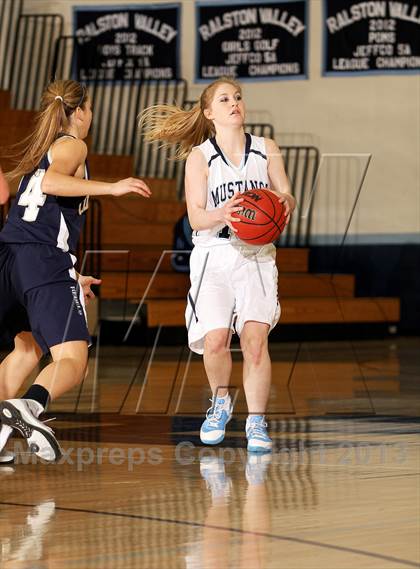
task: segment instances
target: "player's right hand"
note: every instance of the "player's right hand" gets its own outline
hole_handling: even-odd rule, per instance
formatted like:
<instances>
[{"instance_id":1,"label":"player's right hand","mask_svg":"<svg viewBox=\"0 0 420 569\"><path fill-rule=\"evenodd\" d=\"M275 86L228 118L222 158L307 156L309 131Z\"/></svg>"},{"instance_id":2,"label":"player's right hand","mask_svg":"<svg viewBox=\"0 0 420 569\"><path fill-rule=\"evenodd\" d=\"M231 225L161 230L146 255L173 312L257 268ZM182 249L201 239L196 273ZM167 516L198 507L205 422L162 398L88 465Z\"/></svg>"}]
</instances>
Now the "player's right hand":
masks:
<instances>
[{"instance_id":1,"label":"player's right hand","mask_svg":"<svg viewBox=\"0 0 420 569\"><path fill-rule=\"evenodd\" d=\"M149 198L151 195L151 191L145 182L140 179L131 177L130 178L124 179L112 184L112 188L111 193L113 196L118 197L130 193L136 193L145 197Z\"/></svg>"},{"instance_id":2,"label":"player's right hand","mask_svg":"<svg viewBox=\"0 0 420 569\"><path fill-rule=\"evenodd\" d=\"M239 217L234 217L232 214L242 210L244 206L239 206L243 200L243 198L239 192L236 192L228 201L222 209L223 221L232 231L237 232L237 229L232 225L232 221L233 222L237 223L241 221Z\"/></svg>"},{"instance_id":3,"label":"player's right hand","mask_svg":"<svg viewBox=\"0 0 420 569\"><path fill-rule=\"evenodd\" d=\"M87 276L79 274L78 279L78 284L82 289L86 306L91 300L95 298L95 295L91 288L92 285L100 285L102 281L91 276Z\"/></svg>"}]
</instances>

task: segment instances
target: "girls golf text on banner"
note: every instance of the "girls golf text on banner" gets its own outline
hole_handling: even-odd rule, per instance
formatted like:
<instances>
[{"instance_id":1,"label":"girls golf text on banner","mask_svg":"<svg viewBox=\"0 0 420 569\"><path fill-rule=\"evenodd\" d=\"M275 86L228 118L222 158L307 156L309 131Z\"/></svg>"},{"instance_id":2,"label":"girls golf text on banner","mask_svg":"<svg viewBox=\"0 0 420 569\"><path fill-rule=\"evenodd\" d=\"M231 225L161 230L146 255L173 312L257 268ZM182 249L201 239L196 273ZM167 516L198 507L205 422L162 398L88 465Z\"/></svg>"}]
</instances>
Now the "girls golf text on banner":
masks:
<instances>
[{"instance_id":1,"label":"girls golf text on banner","mask_svg":"<svg viewBox=\"0 0 420 569\"><path fill-rule=\"evenodd\" d=\"M269 80L285 78L307 78L306 61L308 20L306 0L278 1L245 1L232 3L207 2L198 3L196 7L197 19L197 34L196 77L198 81L211 81L222 75L251 80Z\"/></svg>"},{"instance_id":2,"label":"girls golf text on banner","mask_svg":"<svg viewBox=\"0 0 420 569\"><path fill-rule=\"evenodd\" d=\"M420 0L395 1L387 0L356 2L349 0L324 0L324 75L349 74L378 74L402 72L407 73L418 73L420 69Z\"/></svg>"},{"instance_id":3,"label":"girls golf text on banner","mask_svg":"<svg viewBox=\"0 0 420 569\"><path fill-rule=\"evenodd\" d=\"M179 77L179 18L180 6L176 4L162 4L158 5L147 5L74 7L74 34L76 38L75 63L75 74L80 81L90 80L125 81L145 79L160 80L164 79L171 80Z\"/></svg>"}]
</instances>

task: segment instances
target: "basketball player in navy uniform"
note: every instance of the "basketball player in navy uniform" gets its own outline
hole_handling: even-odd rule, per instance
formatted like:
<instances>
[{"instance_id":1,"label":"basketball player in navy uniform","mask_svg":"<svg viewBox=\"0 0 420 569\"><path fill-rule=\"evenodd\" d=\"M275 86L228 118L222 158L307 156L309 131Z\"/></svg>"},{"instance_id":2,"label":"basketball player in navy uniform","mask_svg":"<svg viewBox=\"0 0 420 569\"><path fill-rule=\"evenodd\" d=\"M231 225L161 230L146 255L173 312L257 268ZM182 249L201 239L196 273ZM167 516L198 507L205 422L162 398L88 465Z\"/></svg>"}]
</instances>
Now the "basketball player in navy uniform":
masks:
<instances>
[{"instance_id":1,"label":"basketball player in navy uniform","mask_svg":"<svg viewBox=\"0 0 420 569\"><path fill-rule=\"evenodd\" d=\"M233 80L221 78L208 86L203 92L198 103L188 112L172 106L156 106L145 110L139 124L147 126L146 139L179 143L178 159L187 157L185 183L186 198L194 245L190 260L191 285L186 313L190 349L204 356L204 364L213 395L212 403L200 432L201 442L212 445L221 442L225 435L225 428L232 415L232 402L228 390L232 366L230 347L232 333L236 331L240 337L243 359L243 381L249 414L245 425L249 452L271 452L273 443L268 435L265 415L271 384L271 363L268 348L268 334L278 321L280 313L277 290L276 251L274 245L257 246L244 243L235 236L235 224L240 220L234 214L241 209L241 193L249 189L270 188L285 206L288 222L295 205L278 146L273 140L244 133L245 110L240 86Z\"/></svg>"},{"instance_id":2,"label":"basketball player in navy uniform","mask_svg":"<svg viewBox=\"0 0 420 569\"><path fill-rule=\"evenodd\" d=\"M8 398L0 402L0 417L2 424L0 439L0 454L13 428L17 430L27 439L30 450L45 460L54 461L60 457L61 451L52 429L38 418L50 400L54 400L81 382L87 366L89 337L86 321L83 290L89 295L90 286L95 280L91 277L82 277L80 284L74 266L76 259L74 255L90 196L108 195L119 196L132 192L145 197L150 197L150 190L143 181L132 178L110 183L89 180L86 162L87 148L83 139L87 136L92 118L91 102L86 88L77 81L54 81L44 91L35 130L23 150L16 168L7 174L10 179L22 176L17 194L6 223L0 234L0 329L15 338L15 350L3 363L0 375L0 396ZM21 399L10 398L10 390L16 392L23 377L33 369L42 353L51 353L52 362L41 371L35 382ZM11 387L13 372L18 367L15 390Z\"/></svg>"}]
</instances>

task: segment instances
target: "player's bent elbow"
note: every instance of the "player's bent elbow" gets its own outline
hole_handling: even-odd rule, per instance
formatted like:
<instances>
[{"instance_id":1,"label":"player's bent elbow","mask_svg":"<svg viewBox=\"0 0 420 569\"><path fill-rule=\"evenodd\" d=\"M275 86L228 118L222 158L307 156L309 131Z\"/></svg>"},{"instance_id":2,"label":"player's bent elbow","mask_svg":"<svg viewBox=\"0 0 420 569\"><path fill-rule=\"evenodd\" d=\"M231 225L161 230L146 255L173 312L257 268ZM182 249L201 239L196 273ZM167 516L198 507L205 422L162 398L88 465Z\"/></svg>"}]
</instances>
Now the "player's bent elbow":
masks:
<instances>
[{"instance_id":1,"label":"player's bent elbow","mask_svg":"<svg viewBox=\"0 0 420 569\"><path fill-rule=\"evenodd\" d=\"M198 221L195 221L190 218L189 217L190 225L193 231L200 231L208 229L209 229L212 227L208 224L204 224L204 223L197 220Z\"/></svg>"},{"instance_id":2,"label":"player's bent elbow","mask_svg":"<svg viewBox=\"0 0 420 569\"><path fill-rule=\"evenodd\" d=\"M54 175L51 173L47 171L44 176L41 183L41 189L44 194L51 194L53 193L54 181L53 182Z\"/></svg>"},{"instance_id":3,"label":"player's bent elbow","mask_svg":"<svg viewBox=\"0 0 420 569\"><path fill-rule=\"evenodd\" d=\"M198 231L203 228L201 228L199 223L196 223L194 222L189 218L190 225L193 231Z\"/></svg>"},{"instance_id":4,"label":"player's bent elbow","mask_svg":"<svg viewBox=\"0 0 420 569\"><path fill-rule=\"evenodd\" d=\"M200 216L191 211L188 211L188 220L191 227L193 231L197 231L202 229L199 217Z\"/></svg>"}]
</instances>

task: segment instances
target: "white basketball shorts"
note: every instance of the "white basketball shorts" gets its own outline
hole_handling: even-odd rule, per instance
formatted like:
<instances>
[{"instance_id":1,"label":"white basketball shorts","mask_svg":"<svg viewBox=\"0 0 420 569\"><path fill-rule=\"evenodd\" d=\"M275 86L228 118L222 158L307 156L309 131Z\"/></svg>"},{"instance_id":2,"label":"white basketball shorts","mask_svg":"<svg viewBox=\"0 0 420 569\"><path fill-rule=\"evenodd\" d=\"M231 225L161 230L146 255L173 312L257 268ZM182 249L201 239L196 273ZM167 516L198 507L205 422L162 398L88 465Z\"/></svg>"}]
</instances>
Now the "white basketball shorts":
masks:
<instances>
[{"instance_id":1,"label":"white basketball shorts","mask_svg":"<svg viewBox=\"0 0 420 569\"><path fill-rule=\"evenodd\" d=\"M187 297L186 320L190 350L203 355L204 347L204 339L207 333L216 329L230 329L240 335L245 323L249 320L268 324L271 331L278 322L280 315L280 306L278 300L278 273L276 265L276 250L273 244L261 246L233 245L229 243L212 247L195 245L190 258L190 271L191 287Z\"/></svg>"}]
</instances>

